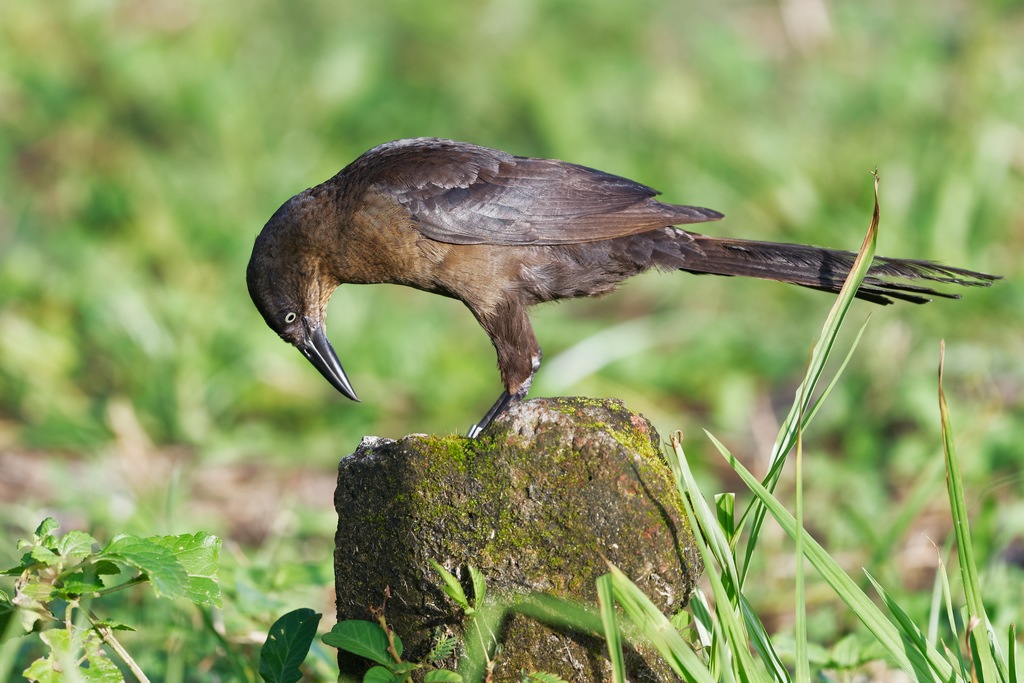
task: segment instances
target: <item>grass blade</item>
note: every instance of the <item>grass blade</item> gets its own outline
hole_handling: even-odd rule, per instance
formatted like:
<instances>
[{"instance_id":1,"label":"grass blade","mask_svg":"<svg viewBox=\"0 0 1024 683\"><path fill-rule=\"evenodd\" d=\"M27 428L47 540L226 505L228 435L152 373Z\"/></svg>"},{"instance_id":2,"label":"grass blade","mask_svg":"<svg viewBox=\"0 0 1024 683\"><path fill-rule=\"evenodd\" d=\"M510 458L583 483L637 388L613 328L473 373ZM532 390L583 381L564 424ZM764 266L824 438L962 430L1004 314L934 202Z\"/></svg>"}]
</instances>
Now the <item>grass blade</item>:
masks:
<instances>
[{"instance_id":1,"label":"grass blade","mask_svg":"<svg viewBox=\"0 0 1024 683\"><path fill-rule=\"evenodd\" d=\"M668 620L641 590L637 587L616 566L609 564L614 596L628 618L638 627L640 634L650 641L677 675L683 679L695 683L715 683L707 668Z\"/></svg>"},{"instance_id":2,"label":"grass blade","mask_svg":"<svg viewBox=\"0 0 1024 683\"><path fill-rule=\"evenodd\" d=\"M810 673L807 648L807 622L804 573L805 567L803 541L804 536L802 470L803 465L802 438L803 431L801 425L803 421L802 411L798 416L798 428L796 446L796 482L795 501L797 533L795 539L796 568L795 577L795 599L796 603L795 622L795 680L801 683L810 683ZM805 397L801 397L800 404L804 403Z\"/></svg>"},{"instance_id":3,"label":"grass blade","mask_svg":"<svg viewBox=\"0 0 1024 683\"><path fill-rule=\"evenodd\" d=\"M767 668L772 680L777 682L788 683L792 680L788 670L775 649L765 628L745 597L740 593L741 607L744 622L752 645Z\"/></svg>"},{"instance_id":4,"label":"grass blade","mask_svg":"<svg viewBox=\"0 0 1024 683\"><path fill-rule=\"evenodd\" d=\"M929 649L927 640L924 635L911 619L895 600L878 582L869 572L865 571L867 577L896 621L903 634L925 658L935 673L941 676L947 662L943 657L940 664L932 660L932 656L941 657L940 653L933 648Z\"/></svg>"},{"instance_id":5,"label":"grass blade","mask_svg":"<svg viewBox=\"0 0 1024 683\"><path fill-rule=\"evenodd\" d=\"M813 538L797 528L795 520L758 480L740 463L721 447L724 456L737 474L788 534L793 538L798 533L804 533L804 554L819 573L875 637L898 665L917 680L927 680L930 676L929 666L922 656L914 656L916 651L911 643L903 636L870 599ZM944 660L938 666L942 680L949 681L958 680L953 668ZM937 661L941 659L931 651L935 649L929 644L929 658Z\"/></svg>"},{"instance_id":6,"label":"grass blade","mask_svg":"<svg viewBox=\"0 0 1024 683\"><path fill-rule=\"evenodd\" d=\"M705 574L711 585L715 603L719 627L728 645L729 660L736 679L745 683L751 681L755 670L754 663L749 651L748 640L742 619L737 612L738 601L734 591L727 590L723 581L723 575L715 569L715 558L707 543L698 538L696 543L706 569ZM709 516L707 505L700 493L695 491L682 499L688 520L692 528L698 528L699 524L691 502L699 500ZM721 535L716 522L715 526L719 536Z\"/></svg>"},{"instance_id":7,"label":"grass blade","mask_svg":"<svg viewBox=\"0 0 1024 683\"><path fill-rule=\"evenodd\" d=\"M957 545L957 552L968 611L970 616L978 619L980 628L971 628L968 632L972 653L981 669L979 675L982 681L998 681L996 664L992 654L990 643L995 641L982 599L976 562L971 538L962 479L955 450L951 420L943 388L944 342L941 342L938 375L938 395L943 445L947 469L947 486Z\"/></svg>"},{"instance_id":8,"label":"grass blade","mask_svg":"<svg viewBox=\"0 0 1024 683\"><path fill-rule=\"evenodd\" d=\"M681 446L679 432L672 437L670 450L666 451L666 457L674 476L692 526L702 531L697 540L709 578L717 579L725 595L714 592L717 606L730 605L734 610L738 609L743 624L737 623L731 632L725 631L731 650L739 646L746 653L748 640L755 648L765 665L778 681L789 681L791 677L775 651L763 626L739 590L735 588L739 583L739 575L736 567L731 545L722 528L720 521L722 513L718 505L713 512L698 488ZM716 572L715 567L703 553L705 542L720 570ZM712 648L713 655L718 651Z\"/></svg>"},{"instance_id":9,"label":"grass blade","mask_svg":"<svg viewBox=\"0 0 1024 683\"><path fill-rule=\"evenodd\" d=\"M808 422L801 417L807 413L806 398L811 396L828 360L842 324L858 289L871 264L874 255L880 218L878 195L879 178L876 172L874 183L874 207L868 230L853 266L843 286L824 323L820 340L813 348L810 363L803 381L797 390L795 402L782 426L771 457L769 472L764 481L765 489L773 491L786 456L794 446L798 428L805 428ZM765 509L761 501L754 501L744 515L744 521L749 514L752 518L752 526L746 545L742 570L740 588L747 574L765 514Z\"/></svg>"},{"instance_id":10,"label":"grass blade","mask_svg":"<svg viewBox=\"0 0 1024 683\"><path fill-rule=\"evenodd\" d=\"M1011 623L1008 629L1008 642L1009 646L1008 651L1008 681L1017 681L1021 680L1018 675L1016 663L1016 625Z\"/></svg>"},{"instance_id":11,"label":"grass blade","mask_svg":"<svg viewBox=\"0 0 1024 683\"><path fill-rule=\"evenodd\" d=\"M598 578L597 583L598 598L607 646L612 669L612 677L613 683L626 683L625 671L622 647L621 635L615 610L612 580L611 576L606 574Z\"/></svg>"}]
</instances>

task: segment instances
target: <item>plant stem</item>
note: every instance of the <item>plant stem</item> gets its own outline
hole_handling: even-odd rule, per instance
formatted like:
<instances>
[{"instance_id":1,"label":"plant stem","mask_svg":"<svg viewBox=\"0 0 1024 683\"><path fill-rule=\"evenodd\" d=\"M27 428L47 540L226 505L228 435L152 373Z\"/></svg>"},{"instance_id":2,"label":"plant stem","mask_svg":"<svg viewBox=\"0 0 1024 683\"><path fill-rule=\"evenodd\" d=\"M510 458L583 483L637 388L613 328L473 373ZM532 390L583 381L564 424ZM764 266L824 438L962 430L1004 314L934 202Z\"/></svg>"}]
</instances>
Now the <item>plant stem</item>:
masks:
<instances>
[{"instance_id":1,"label":"plant stem","mask_svg":"<svg viewBox=\"0 0 1024 683\"><path fill-rule=\"evenodd\" d=\"M89 610L89 620L92 627L101 638L123 661L141 683L150 683L150 680L131 656L119 642L113 634L112 630L109 626L103 625L93 612Z\"/></svg>"}]
</instances>

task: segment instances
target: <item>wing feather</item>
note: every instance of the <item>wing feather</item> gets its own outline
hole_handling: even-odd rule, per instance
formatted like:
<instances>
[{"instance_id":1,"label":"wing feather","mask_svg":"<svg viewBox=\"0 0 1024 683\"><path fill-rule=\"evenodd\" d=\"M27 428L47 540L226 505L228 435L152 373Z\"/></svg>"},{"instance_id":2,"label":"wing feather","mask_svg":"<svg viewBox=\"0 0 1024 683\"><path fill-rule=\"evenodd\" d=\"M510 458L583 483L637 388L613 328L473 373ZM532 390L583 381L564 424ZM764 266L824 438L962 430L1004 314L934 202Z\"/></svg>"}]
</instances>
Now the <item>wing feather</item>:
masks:
<instances>
[{"instance_id":1,"label":"wing feather","mask_svg":"<svg viewBox=\"0 0 1024 683\"><path fill-rule=\"evenodd\" d=\"M418 138L387 143L368 151L343 172L358 175L371 186L390 195L407 208L422 234L432 239L454 244L553 245L605 240L669 226L717 220L723 214L698 207L670 205L656 201L657 190L628 179L583 166L555 160L519 157L494 149L436 138Z\"/></svg>"}]
</instances>

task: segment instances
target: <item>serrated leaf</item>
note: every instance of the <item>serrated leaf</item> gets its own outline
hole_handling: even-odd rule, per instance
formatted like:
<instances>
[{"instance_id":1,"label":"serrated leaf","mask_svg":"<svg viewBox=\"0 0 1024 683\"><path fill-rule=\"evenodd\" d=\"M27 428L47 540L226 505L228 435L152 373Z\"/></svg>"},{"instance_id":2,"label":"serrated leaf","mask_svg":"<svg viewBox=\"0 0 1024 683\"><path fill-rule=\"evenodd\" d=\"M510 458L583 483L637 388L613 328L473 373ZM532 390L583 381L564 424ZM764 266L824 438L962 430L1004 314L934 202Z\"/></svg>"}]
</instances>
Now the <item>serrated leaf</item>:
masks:
<instances>
[{"instance_id":1,"label":"serrated leaf","mask_svg":"<svg viewBox=\"0 0 1024 683\"><path fill-rule=\"evenodd\" d=\"M363 620L347 620L338 623L326 634L322 637L322 641L328 645L369 659L379 664L386 665L394 663L388 651L388 641L387 636L381 627L376 623Z\"/></svg>"},{"instance_id":2,"label":"serrated leaf","mask_svg":"<svg viewBox=\"0 0 1024 683\"><path fill-rule=\"evenodd\" d=\"M112 540L100 554L103 558L128 565L145 573L151 582L156 593L163 597L186 597L189 587L189 577L172 552L165 547L151 540L128 535L119 535Z\"/></svg>"},{"instance_id":3,"label":"serrated leaf","mask_svg":"<svg viewBox=\"0 0 1024 683\"><path fill-rule=\"evenodd\" d=\"M112 630L134 632L137 630L132 627L112 619L105 619L94 622L94 626L106 628Z\"/></svg>"},{"instance_id":4,"label":"serrated leaf","mask_svg":"<svg viewBox=\"0 0 1024 683\"><path fill-rule=\"evenodd\" d=\"M20 607L29 609L39 606L45 606L52 598L53 592L53 588L52 584L36 579L34 575L29 575L33 577L24 584L20 586L13 602Z\"/></svg>"},{"instance_id":5,"label":"serrated leaf","mask_svg":"<svg viewBox=\"0 0 1024 683\"><path fill-rule=\"evenodd\" d=\"M441 589L469 615L473 610L458 579L450 572L432 558L429 562L441 577L444 583Z\"/></svg>"},{"instance_id":6,"label":"serrated leaf","mask_svg":"<svg viewBox=\"0 0 1024 683\"><path fill-rule=\"evenodd\" d=\"M47 517L39 525L34 532L35 544L52 545L57 541L53 533L61 527L58 521L51 517Z\"/></svg>"},{"instance_id":7,"label":"serrated leaf","mask_svg":"<svg viewBox=\"0 0 1024 683\"><path fill-rule=\"evenodd\" d=\"M259 674L267 683L295 683L303 678L300 668L308 653L322 615L307 608L301 608L288 613L279 618L271 627L260 653Z\"/></svg>"},{"instance_id":8,"label":"serrated leaf","mask_svg":"<svg viewBox=\"0 0 1024 683\"><path fill-rule=\"evenodd\" d=\"M22 676L28 681L43 683L57 683L61 680L58 673L54 668L54 662L49 658L39 658L33 662L29 667L22 671Z\"/></svg>"},{"instance_id":9,"label":"serrated leaf","mask_svg":"<svg viewBox=\"0 0 1024 683\"><path fill-rule=\"evenodd\" d=\"M17 619L23 631L28 632L32 631L36 623L41 621L45 618L54 619L47 606L52 593L52 584L31 580L23 585L19 585L17 592L11 603L15 608L12 618Z\"/></svg>"},{"instance_id":10,"label":"serrated leaf","mask_svg":"<svg viewBox=\"0 0 1024 683\"><path fill-rule=\"evenodd\" d=\"M93 553L98 543L92 536L84 532L77 530L72 530L59 539L56 544L56 550L61 556L66 564L76 563L81 561Z\"/></svg>"},{"instance_id":11,"label":"serrated leaf","mask_svg":"<svg viewBox=\"0 0 1024 683\"><path fill-rule=\"evenodd\" d=\"M73 573L61 581L61 585L57 589L60 595L65 596L83 595L96 592L104 588L104 585L90 568L90 571L81 571Z\"/></svg>"},{"instance_id":12,"label":"serrated leaf","mask_svg":"<svg viewBox=\"0 0 1024 683\"><path fill-rule=\"evenodd\" d=\"M99 576L108 575L115 575L121 573L121 568L113 562L106 560L100 560L93 563L93 570L95 574Z\"/></svg>"},{"instance_id":13,"label":"serrated leaf","mask_svg":"<svg viewBox=\"0 0 1024 683\"><path fill-rule=\"evenodd\" d=\"M396 683L400 680L386 668L382 666L374 666L364 674L363 683Z\"/></svg>"},{"instance_id":14,"label":"serrated leaf","mask_svg":"<svg viewBox=\"0 0 1024 683\"><path fill-rule=\"evenodd\" d=\"M51 649L47 658L38 659L23 671L23 676L30 681L37 681L41 683L60 683L70 679L84 681L90 683L123 683L123 678L118 669L102 649L102 640L92 631L80 632L77 638L73 638L71 633L64 629L52 629L39 634L40 639ZM85 667L78 664L82 657L89 665Z\"/></svg>"},{"instance_id":15,"label":"serrated leaf","mask_svg":"<svg viewBox=\"0 0 1024 683\"><path fill-rule=\"evenodd\" d=\"M453 671L442 669L436 669L428 672L424 677L424 683L462 683L463 679L461 675Z\"/></svg>"},{"instance_id":16,"label":"serrated leaf","mask_svg":"<svg viewBox=\"0 0 1024 683\"><path fill-rule=\"evenodd\" d=\"M116 665L111 661L102 647L102 639L93 631L89 630L83 634L82 643L84 649L88 667L80 667L76 672L82 680L92 683L123 683L124 679Z\"/></svg>"},{"instance_id":17,"label":"serrated leaf","mask_svg":"<svg viewBox=\"0 0 1024 683\"><path fill-rule=\"evenodd\" d=\"M197 604L219 608L222 604L221 593L218 582L219 557L221 542L217 536L204 532L174 536L152 537L148 539L170 550L188 576L188 587L185 597Z\"/></svg>"},{"instance_id":18,"label":"serrated leaf","mask_svg":"<svg viewBox=\"0 0 1024 683\"><path fill-rule=\"evenodd\" d=\"M48 548L41 545L39 545L32 548L28 554L35 563L43 564L47 566L53 566L59 564L61 560L60 556Z\"/></svg>"}]
</instances>

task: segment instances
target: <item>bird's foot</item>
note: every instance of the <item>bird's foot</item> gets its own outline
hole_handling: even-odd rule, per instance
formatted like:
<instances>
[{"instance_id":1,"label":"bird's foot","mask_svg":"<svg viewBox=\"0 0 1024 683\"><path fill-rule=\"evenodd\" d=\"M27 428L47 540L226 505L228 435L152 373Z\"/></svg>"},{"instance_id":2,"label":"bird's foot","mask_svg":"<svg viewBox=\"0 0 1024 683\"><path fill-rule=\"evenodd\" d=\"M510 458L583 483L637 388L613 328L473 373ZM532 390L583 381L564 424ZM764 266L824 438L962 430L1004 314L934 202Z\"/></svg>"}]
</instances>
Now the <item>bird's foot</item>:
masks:
<instances>
[{"instance_id":1,"label":"bird's foot","mask_svg":"<svg viewBox=\"0 0 1024 683\"><path fill-rule=\"evenodd\" d=\"M467 438L477 438L482 432L494 419L500 415L512 404L520 400L521 396L517 395L512 395L504 390L497 400L491 407L480 421L472 426L467 433Z\"/></svg>"}]
</instances>

